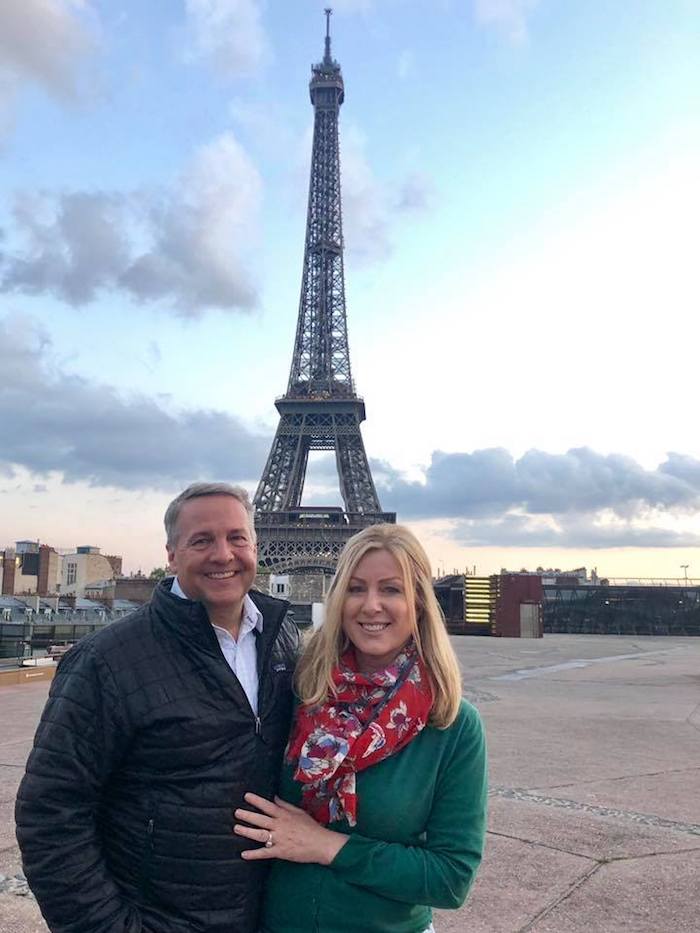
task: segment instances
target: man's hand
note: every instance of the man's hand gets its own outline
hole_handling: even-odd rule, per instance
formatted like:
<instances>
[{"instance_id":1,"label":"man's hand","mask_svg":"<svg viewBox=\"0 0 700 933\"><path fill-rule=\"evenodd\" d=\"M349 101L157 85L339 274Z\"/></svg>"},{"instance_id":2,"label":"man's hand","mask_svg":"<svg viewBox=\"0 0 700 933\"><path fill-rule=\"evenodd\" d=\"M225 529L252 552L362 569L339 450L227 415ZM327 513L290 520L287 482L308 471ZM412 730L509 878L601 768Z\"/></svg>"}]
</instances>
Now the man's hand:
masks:
<instances>
[{"instance_id":1,"label":"man's hand","mask_svg":"<svg viewBox=\"0 0 700 933\"><path fill-rule=\"evenodd\" d=\"M246 793L244 800L258 811L239 808L233 814L238 821L234 826L234 833L265 845L261 848L246 850L241 853L243 858L248 860L276 858L297 862L316 863L328 866L350 837L321 826L306 812L276 797L273 802L252 793Z\"/></svg>"}]
</instances>

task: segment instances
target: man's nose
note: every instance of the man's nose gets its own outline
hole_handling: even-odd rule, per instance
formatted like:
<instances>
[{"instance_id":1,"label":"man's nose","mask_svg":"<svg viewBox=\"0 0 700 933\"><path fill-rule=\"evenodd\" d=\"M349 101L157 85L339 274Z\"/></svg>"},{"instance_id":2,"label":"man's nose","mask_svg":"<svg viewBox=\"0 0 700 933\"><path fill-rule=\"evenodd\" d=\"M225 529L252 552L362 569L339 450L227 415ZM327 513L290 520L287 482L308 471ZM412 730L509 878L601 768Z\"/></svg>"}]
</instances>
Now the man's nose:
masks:
<instances>
[{"instance_id":1,"label":"man's nose","mask_svg":"<svg viewBox=\"0 0 700 933\"><path fill-rule=\"evenodd\" d=\"M217 561L227 562L233 557L234 549L226 537L216 538L214 542L213 550L211 554L211 558Z\"/></svg>"}]
</instances>

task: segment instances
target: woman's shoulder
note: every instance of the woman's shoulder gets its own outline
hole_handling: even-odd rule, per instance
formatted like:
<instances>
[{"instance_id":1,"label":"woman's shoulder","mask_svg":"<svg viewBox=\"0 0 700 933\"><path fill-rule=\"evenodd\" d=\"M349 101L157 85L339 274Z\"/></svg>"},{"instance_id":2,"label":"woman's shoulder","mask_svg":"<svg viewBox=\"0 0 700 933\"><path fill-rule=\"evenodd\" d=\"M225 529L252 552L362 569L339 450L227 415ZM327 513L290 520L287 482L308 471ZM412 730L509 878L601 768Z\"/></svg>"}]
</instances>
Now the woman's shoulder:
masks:
<instances>
[{"instance_id":1,"label":"woman's shoulder","mask_svg":"<svg viewBox=\"0 0 700 933\"><path fill-rule=\"evenodd\" d=\"M444 743L449 744L469 739L480 738L483 734L483 725L478 709L465 699L461 698L456 717L447 728L429 727L432 731L434 730Z\"/></svg>"},{"instance_id":2,"label":"woman's shoulder","mask_svg":"<svg viewBox=\"0 0 700 933\"><path fill-rule=\"evenodd\" d=\"M481 727L481 717L477 708L462 696L460 703L455 723L460 723L462 727L466 726Z\"/></svg>"}]
</instances>

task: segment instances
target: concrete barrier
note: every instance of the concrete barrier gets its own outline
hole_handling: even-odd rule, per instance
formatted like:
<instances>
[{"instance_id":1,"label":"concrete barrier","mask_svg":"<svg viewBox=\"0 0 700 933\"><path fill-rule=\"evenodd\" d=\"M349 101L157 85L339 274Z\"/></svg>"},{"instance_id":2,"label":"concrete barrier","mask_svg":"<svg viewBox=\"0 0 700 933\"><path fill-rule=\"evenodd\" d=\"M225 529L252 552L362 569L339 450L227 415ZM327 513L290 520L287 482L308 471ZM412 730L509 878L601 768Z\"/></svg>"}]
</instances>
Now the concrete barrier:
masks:
<instances>
[{"instance_id":1,"label":"concrete barrier","mask_svg":"<svg viewBox=\"0 0 700 933\"><path fill-rule=\"evenodd\" d=\"M0 671L0 687L20 684L33 681L48 680L52 680L56 669L56 665L43 665L40 667L24 667Z\"/></svg>"}]
</instances>

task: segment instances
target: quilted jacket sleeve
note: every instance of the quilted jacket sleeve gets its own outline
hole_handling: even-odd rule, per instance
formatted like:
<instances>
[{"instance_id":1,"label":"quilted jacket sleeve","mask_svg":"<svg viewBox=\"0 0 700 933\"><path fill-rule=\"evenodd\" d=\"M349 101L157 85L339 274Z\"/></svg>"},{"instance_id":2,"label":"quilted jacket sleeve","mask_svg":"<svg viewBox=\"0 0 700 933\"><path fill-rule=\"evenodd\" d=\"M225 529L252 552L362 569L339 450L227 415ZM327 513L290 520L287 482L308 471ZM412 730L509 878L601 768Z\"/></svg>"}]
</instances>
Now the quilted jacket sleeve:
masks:
<instances>
[{"instance_id":1,"label":"quilted jacket sleeve","mask_svg":"<svg viewBox=\"0 0 700 933\"><path fill-rule=\"evenodd\" d=\"M141 918L135 908L124 901L105 864L97 832L97 811L102 790L130 740L118 691L109 668L88 639L67 653L59 666L35 738L16 802L17 835L27 879L52 933L143 933Z\"/></svg>"}]
</instances>

